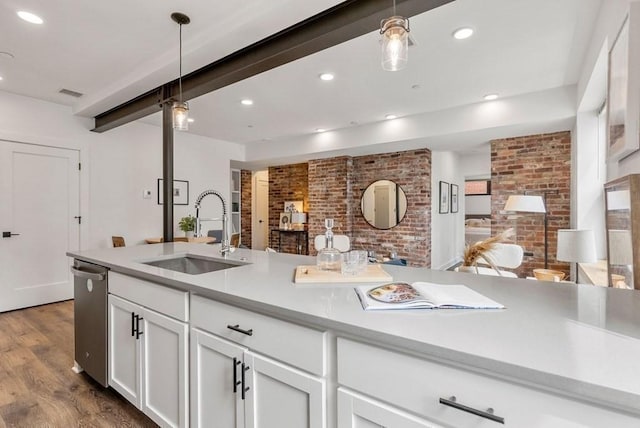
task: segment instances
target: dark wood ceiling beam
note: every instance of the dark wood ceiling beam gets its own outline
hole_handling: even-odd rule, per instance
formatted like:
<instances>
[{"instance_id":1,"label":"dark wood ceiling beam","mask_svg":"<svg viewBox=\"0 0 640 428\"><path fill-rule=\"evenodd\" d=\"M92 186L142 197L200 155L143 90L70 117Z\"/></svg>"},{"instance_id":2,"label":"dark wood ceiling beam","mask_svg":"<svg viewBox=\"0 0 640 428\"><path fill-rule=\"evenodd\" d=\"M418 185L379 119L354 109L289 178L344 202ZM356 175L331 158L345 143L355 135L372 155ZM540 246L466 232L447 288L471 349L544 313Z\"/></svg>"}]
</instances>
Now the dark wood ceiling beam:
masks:
<instances>
[{"instance_id":1,"label":"dark wood ceiling beam","mask_svg":"<svg viewBox=\"0 0 640 428\"><path fill-rule=\"evenodd\" d=\"M183 100L189 100L285 64L368 33L378 28L381 20L390 16L392 12L392 0L348 0L223 58L182 77ZM162 110L161 88L156 88L134 99L96 116L94 132L103 132ZM455 0L397 0L397 14L410 18ZM170 98L177 98L178 90L178 79L165 84Z\"/></svg>"}]
</instances>

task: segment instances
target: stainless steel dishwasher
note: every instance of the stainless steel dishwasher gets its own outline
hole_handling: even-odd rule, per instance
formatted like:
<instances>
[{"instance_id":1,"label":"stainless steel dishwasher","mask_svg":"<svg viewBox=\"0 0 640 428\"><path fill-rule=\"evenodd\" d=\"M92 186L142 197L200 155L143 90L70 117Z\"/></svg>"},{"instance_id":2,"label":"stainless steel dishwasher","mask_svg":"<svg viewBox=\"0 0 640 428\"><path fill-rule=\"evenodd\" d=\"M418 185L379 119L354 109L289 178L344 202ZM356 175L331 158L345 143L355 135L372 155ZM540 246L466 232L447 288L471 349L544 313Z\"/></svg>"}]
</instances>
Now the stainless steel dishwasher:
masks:
<instances>
[{"instance_id":1,"label":"stainless steel dishwasher","mask_svg":"<svg viewBox=\"0 0 640 428\"><path fill-rule=\"evenodd\" d=\"M75 260L71 270L74 276L74 322L75 344L75 364L73 370L78 373L84 370L91 377L103 386L108 387L108 368L107 361L108 357L107 340L107 307L108 303L107 294L108 268L79 260Z\"/></svg>"}]
</instances>

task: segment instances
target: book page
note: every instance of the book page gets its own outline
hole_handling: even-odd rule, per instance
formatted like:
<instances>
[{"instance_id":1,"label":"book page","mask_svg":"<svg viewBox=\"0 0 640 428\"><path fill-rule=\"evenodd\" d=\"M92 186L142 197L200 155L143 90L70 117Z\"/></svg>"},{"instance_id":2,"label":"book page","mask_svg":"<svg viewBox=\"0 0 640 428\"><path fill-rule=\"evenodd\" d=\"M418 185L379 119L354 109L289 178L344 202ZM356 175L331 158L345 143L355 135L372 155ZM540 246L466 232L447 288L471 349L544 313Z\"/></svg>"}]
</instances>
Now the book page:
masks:
<instances>
[{"instance_id":1,"label":"book page","mask_svg":"<svg viewBox=\"0 0 640 428\"><path fill-rule=\"evenodd\" d=\"M422 282L417 282L412 285L429 300L433 302L436 307L454 307L477 308L504 308L503 305L463 285L451 284L438 284Z\"/></svg>"}]
</instances>

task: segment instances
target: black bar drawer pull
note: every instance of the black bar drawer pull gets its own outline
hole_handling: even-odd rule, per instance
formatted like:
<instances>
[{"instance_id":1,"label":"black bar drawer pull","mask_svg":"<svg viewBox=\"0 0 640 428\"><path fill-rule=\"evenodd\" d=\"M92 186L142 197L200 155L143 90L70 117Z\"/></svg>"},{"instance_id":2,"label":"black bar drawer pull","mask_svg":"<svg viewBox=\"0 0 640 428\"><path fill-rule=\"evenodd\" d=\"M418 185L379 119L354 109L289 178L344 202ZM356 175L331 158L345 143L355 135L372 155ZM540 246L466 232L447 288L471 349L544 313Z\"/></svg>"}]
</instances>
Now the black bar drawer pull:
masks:
<instances>
[{"instance_id":1,"label":"black bar drawer pull","mask_svg":"<svg viewBox=\"0 0 640 428\"><path fill-rule=\"evenodd\" d=\"M134 337L135 335L135 316L134 312L131 312L131 336Z\"/></svg>"},{"instance_id":2,"label":"black bar drawer pull","mask_svg":"<svg viewBox=\"0 0 640 428\"><path fill-rule=\"evenodd\" d=\"M234 356L233 361L233 392L237 394L237 386L241 384L241 383L237 378L237 366L241 364L241 362L237 360Z\"/></svg>"},{"instance_id":3,"label":"black bar drawer pull","mask_svg":"<svg viewBox=\"0 0 640 428\"><path fill-rule=\"evenodd\" d=\"M241 375L241 399L245 401L246 393L246 392L250 390L250 387L245 387L245 383L246 379L245 378L245 373L251 368L243 363L242 362Z\"/></svg>"},{"instance_id":4,"label":"black bar drawer pull","mask_svg":"<svg viewBox=\"0 0 640 428\"><path fill-rule=\"evenodd\" d=\"M253 331L252 329L246 330L239 328L239 324L235 324L237 325L227 325L227 328L246 335L251 336L253 335Z\"/></svg>"},{"instance_id":5,"label":"black bar drawer pull","mask_svg":"<svg viewBox=\"0 0 640 428\"><path fill-rule=\"evenodd\" d=\"M504 418L494 415L492 407L486 410L487 411L478 410L474 408L466 406L457 402L456 398L457 397L453 396L448 399L442 398L439 399L439 403L448 406L455 408L459 410L473 414L493 421L501 424L505 424Z\"/></svg>"},{"instance_id":6,"label":"black bar drawer pull","mask_svg":"<svg viewBox=\"0 0 640 428\"><path fill-rule=\"evenodd\" d=\"M144 318L137 315L136 316L136 339L139 339L140 335L141 335L145 332L140 331L140 324L139 326L140 320L143 320Z\"/></svg>"}]
</instances>

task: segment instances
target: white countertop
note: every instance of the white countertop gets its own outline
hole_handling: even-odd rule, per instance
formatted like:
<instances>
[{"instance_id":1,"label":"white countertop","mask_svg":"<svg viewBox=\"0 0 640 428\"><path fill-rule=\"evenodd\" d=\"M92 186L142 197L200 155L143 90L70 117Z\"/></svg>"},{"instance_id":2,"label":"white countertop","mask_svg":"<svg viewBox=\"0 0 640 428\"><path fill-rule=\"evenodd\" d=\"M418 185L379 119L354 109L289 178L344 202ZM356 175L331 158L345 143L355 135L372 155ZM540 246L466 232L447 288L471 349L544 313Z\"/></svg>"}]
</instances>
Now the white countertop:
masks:
<instances>
[{"instance_id":1,"label":"white countertop","mask_svg":"<svg viewBox=\"0 0 640 428\"><path fill-rule=\"evenodd\" d=\"M506 310L457 310L363 311L351 284L321 285L293 284L295 266L315 263L315 257L263 252L239 249L226 257L230 260L245 261L249 265L198 275L183 274L139 263L184 253L220 258L219 245L168 243L161 244L71 252L69 256L103 265L113 270L248 308L363 337L386 346L403 348L440 360L486 372L492 375L518 379L522 382L640 414L640 292L582 285L521 280L407 267L384 265L384 269L396 280L463 284L505 305Z\"/></svg>"}]
</instances>

